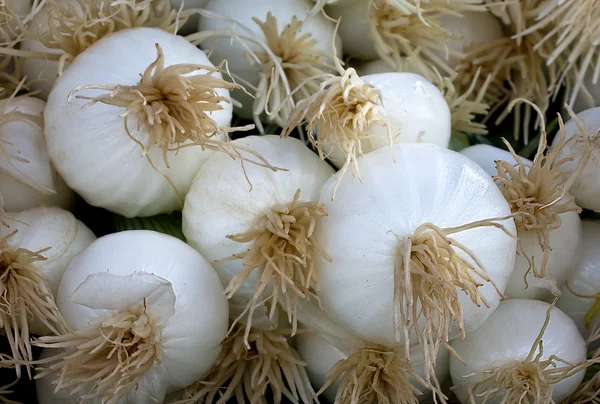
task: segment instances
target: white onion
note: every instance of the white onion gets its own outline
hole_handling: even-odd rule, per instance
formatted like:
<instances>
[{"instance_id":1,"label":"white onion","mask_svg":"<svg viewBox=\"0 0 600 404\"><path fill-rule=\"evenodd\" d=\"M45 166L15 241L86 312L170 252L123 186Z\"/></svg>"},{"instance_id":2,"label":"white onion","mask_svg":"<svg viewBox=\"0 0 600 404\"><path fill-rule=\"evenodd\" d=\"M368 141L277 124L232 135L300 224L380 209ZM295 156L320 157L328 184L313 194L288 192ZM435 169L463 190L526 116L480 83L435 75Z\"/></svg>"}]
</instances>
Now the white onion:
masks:
<instances>
[{"instance_id":1,"label":"white onion","mask_svg":"<svg viewBox=\"0 0 600 404\"><path fill-rule=\"evenodd\" d=\"M256 165L245 165L245 173L253 187L250 191L241 166L230 158L221 154L214 154L201 169L194 181L186 199L183 212L183 231L189 243L214 264L224 285L228 285L237 274L236 279L242 276L238 291L227 289L231 300L232 318L237 318L248 308L256 291L259 274L265 269L262 264L244 278L242 272L248 269L241 259L225 259L243 254L253 245L254 241L235 241L231 236L253 231L263 220L274 215L273 209L279 210L283 207L289 207L299 190L299 203L306 203L312 206L311 215L322 215L317 205L321 185L331 176L333 170L299 141L291 138L281 139L276 136L251 136L232 142L237 145L251 147L273 165L288 170L276 172ZM306 276L307 267L318 252L301 240L302 246L308 248L308 257L302 256L297 250L287 251L301 260L309 260L305 265L293 265L287 260L284 265L290 265L291 273L284 271L305 294L309 290L300 284L299 278ZM251 321L253 327L268 329L276 325L276 317L269 319L255 300L258 311ZM297 223L302 226L293 231L313 231L307 223ZM285 298L297 298L285 281L281 286L289 288ZM264 228L256 234L274 237L274 233ZM273 289L272 283L257 302L270 295ZM279 255L271 255L278 266L283 269ZM272 219L267 225L277 227L277 219ZM274 306L272 300L267 306ZM282 237L276 245L283 241Z\"/></svg>"},{"instance_id":2,"label":"white onion","mask_svg":"<svg viewBox=\"0 0 600 404\"><path fill-rule=\"evenodd\" d=\"M152 145L147 124L138 129L138 115L129 116L127 123L132 136L148 148L147 156L157 168L152 167L140 145L128 136L121 115L126 109L100 103L89 108L81 109L88 101L76 98L69 102L69 94L78 86L96 84L135 86L139 81L140 76L157 57L156 43L164 49L165 66L187 63L212 67L205 54L182 38L156 28L138 28L118 32L101 39L76 58L71 65L57 81L48 101L44 116L47 123L45 132L49 155L66 182L92 205L102 207L127 217L152 215L177 209L180 205L173 185L181 196L185 195L198 169L212 153L199 147L184 147L176 152L168 152L169 169L165 164L163 153L165 147L177 148L177 144L169 143L157 148ZM220 101L222 109L207 114L220 126L229 126L231 119L231 105ZM77 96L99 96L98 91L86 89L78 92ZM215 92L226 100L229 96L226 89L218 88ZM189 128L187 133L198 131L202 129ZM215 78L221 78L220 73L214 73ZM187 140L184 145L191 145Z\"/></svg>"},{"instance_id":3,"label":"white onion","mask_svg":"<svg viewBox=\"0 0 600 404\"><path fill-rule=\"evenodd\" d=\"M561 155L563 158L571 157L574 161L568 161L561 167L561 171L572 173L576 171L585 152L586 144L583 140L586 136L591 138L591 155L580 174L571 187L569 191L575 197L577 204L586 209L592 210L600 212L600 146L600 108L591 108L577 114L577 118L578 122L572 119L565 124L565 133L567 141ZM552 148L556 148L560 139L557 135L552 144ZM584 133L579 129L578 124L582 126Z\"/></svg>"},{"instance_id":4,"label":"white onion","mask_svg":"<svg viewBox=\"0 0 600 404\"><path fill-rule=\"evenodd\" d=\"M36 98L25 96L20 96L6 101L4 110L6 122L0 126L0 151L4 148L6 152L25 161L16 160L0 153L0 192L6 211L16 212L43 205L50 206L58 206L68 209L71 205L75 196L55 170L48 156L46 149L42 116L46 103ZM16 116L11 120L12 110L26 115L21 118Z\"/></svg>"},{"instance_id":5,"label":"white onion","mask_svg":"<svg viewBox=\"0 0 600 404\"><path fill-rule=\"evenodd\" d=\"M399 144L394 146L397 163L387 157L388 150L382 149L369 153L359 160L362 183L358 178L345 176L340 183L335 202L330 199L336 180L335 176L322 187L321 196L329 215L321 219L317 231L317 237L323 248L331 258L331 262L319 259L317 270L321 286L320 298L325 309L331 317L359 337L389 347L395 346L404 336L395 334L393 314L398 305L394 304L394 275L397 268L403 268L400 250L409 238L418 249L425 245L417 236L433 236L433 230L420 230L415 237L415 231L421 225L429 222L443 229L472 223L477 221L503 217L510 214L508 205L492 180L482 169L460 154L431 145L419 144ZM469 249L480 261L498 290L492 284L473 275L482 285L472 292L486 298L489 307L474 304L464 292L448 285L447 292L456 294L452 301L462 306L463 319L453 318L449 339L459 337L458 322L464 320L464 330L467 332L480 326L496 307L513 268L516 240L496 227L475 227L449 236ZM419 323L407 329L400 328L398 333L411 332L411 343L417 343L425 322L434 320L421 315ZM428 293L411 283L405 286L414 290L417 305L422 304L419 294ZM502 222L508 232L514 231L512 220ZM449 249L470 262L463 253L447 245ZM458 273L466 270L463 264L456 263ZM432 298L444 300L448 297L440 295ZM396 277L396 286L404 284ZM430 285L429 281L424 281L422 288ZM449 235L442 229L439 233Z\"/></svg>"},{"instance_id":6,"label":"white onion","mask_svg":"<svg viewBox=\"0 0 600 404\"><path fill-rule=\"evenodd\" d=\"M221 342L227 330L228 310L219 279L210 264L192 248L175 238L151 231L127 231L102 237L94 242L70 264L60 284L57 301L60 310L68 324L78 333L99 333L99 321L106 322L122 313L136 313L142 303L150 325L155 329L163 351L152 367L163 367L167 375L167 391L173 391L192 383L210 368L221 350ZM41 346L52 346L52 339L41 338ZM107 361L107 369L115 366L114 362ZM110 394L106 389L98 394Z\"/></svg>"},{"instance_id":7,"label":"white onion","mask_svg":"<svg viewBox=\"0 0 600 404\"><path fill-rule=\"evenodd\" d=\"M577 264L573 270L569 275L568 282L561 290L562 294L556 306L567 314L574 321L584 338L588 338L590 332L586 323L586 316L589 312L591 316L589 319L591 325L598 320L592 308L596 303L597 296L600 291L600 251L598 247L600 244L600 222L585 220L582 223L582 242L581 251L577 260Z\"/></svg>"},{"instance_id":8,"label":"white onion","mask_svg":"<svg viewBox=\"0 0 600 404\"><path fill-rule=\"evenodd\" d=\"M454 390L462 403L470 403L468 397L469 385L474 387L486 373L466 377L472 373L490 371L497 366L510 365L510 370L517 371L522 365L514 361L525 361L543 326L546 313L550 307L548 303L531 300L514 299L502 302L486 322L476 330L468 334L466 340L453 340L451 346L466 364L466 366L453 356L450 359L450 372L454 385ZM550 313L550 319L542 338L543 346L542 362L554 355L572 364L585 360L586 356L585 343L572 320L555 307ZM569 377L549 386L553 402L560 402L576 390L586 372L580 371ZM499 388L495 396L488 398L488 403L500 403L505 393L504 384L495 377L486 388ZM522 396L523 402L535 402L534 390L536 385L543 389L544 383L537 383L532 385L530 392ZM539 377L538 373L529 367L523 368L522 379ZM557 361L557 372L566 365ZM518 386L510 385L517 392L525 391L516 389ZM554 366L548 366L546 370L554 370ZM546 380L554 379L546 375ZM536 353L538 347L534 347Z\"/></svg>"},{"instance_id":9,"label":"white onion","mask_svg":"<svg viewBox=\"0 0 600 404\"><path fill-rule=\"evenodd\" d=\"M519 229L519 237L522 251L516 256L515 269L510 279L505 293L508 298L524 298L541 300L547 298L552 292L556 294L573 269L578 256L578 250L581 238L581 221L576 211L569 211L559 215L561 223L560 227L550 232L550 241L551 252L546 266L547 276L543 279L537 279L529 269L530 265L528 259L534 258L534 262L538 265L543 261L544 252L540 246L537 232L530 230ZM514 157L508 152L502 149L487 145L475 145L460 151L478 164L491 176L497 175L496 161L504 161L512 165L517 163ZM524 165L531 168L532 162L525 158L521 158ZM526 288L525 279L526 272L528 285Z\"/></svg>"}]
</instances>

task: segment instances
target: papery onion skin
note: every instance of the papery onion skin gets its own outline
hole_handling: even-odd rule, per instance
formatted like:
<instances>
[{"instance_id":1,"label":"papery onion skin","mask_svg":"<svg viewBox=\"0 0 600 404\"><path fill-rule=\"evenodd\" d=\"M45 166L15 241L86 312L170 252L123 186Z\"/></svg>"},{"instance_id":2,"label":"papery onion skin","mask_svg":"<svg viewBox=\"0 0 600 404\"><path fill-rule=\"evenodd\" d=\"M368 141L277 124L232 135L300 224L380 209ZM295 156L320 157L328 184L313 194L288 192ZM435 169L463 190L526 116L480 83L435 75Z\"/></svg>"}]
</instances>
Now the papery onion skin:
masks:
<instances>
[{"instance_id":1,"label":"papery onion skin","mask_svg":"<svg viewBox=\"0 0 600 404\"><path fill-rule=\"evenodd\" d=\"M167 175L183 198L199 168L212 153L199 147L185 147L177 152L169 152L170 169L166 167L161 148L152 148L147 155L156 167L152 167L142 152L142 147L130 138L124 129L124 119L120 116L126 109L98 103L92 107L81 109L88 101L75 98L69 102L68 96L77 86L104 83L115 85L136 85L140 80L140 76L156 58L156 42L164 49L165 66L187 63L211 66L205 54L181 37L170 34L157 28L137 28L118 32L101 39L76 58L71 65L57 81L50 97L44 115L46 123L45 133L49 154L57 169L68 184L92 205L99 206L128 217L153 215L173 211L181 208L173 187L163 175ZM211 117L221 126L227 127L231 123L232 111L231 104L221 103L222 110L212 112ZM149 134L144 128L136 132L137 120L133 116L127 119L131 134L143 143ZM97 90L82 90L75 95L99 95ZM216 89L219 95L228 97L228 90ZM127 61L115 69L116 64Z\"/></svg>"},{"instance_id":2,"label":"papery onion skin","mask_svg":"<svg viewBox=\"0 0 600 404\"><path fill-rule=\"evenodd\" d=\"M321 196L329 215L321 220L317 229L317 237L332 259L331 263L321 260L317 269L322 289L320 297L328 314L359 337L386 346L395 346L396 342L393 324L394 269L397 262L398 238L410 236L421 223L430 222L440 227L449 227L467 224L475 221L510 216L510 210L502 195L490 177L474 163L457 153L428 144L396 144L394 148L396 163L389 158L389 149L380 149L366 155L359 163L362 181L346 175L339 187L335 202L331 200L332 189L335 185L335 176L322 187ZM485 227L458 233L452 236L472 250L479 258L493 281L502 292L513 269L516 241L499 229ZM490 308L475 306L465 294L458 291L464 312L465 328L467 332L481 325L498 304L500 297L492 284L487 283L479 289L488 301ZM503 222L509 231L514 232L512 220ZM451 331L451 338L457 338L460 334L456 328Z\"/></svg>"},{"instance_id":3,"label":"papery onion skin","mask_svg":"<svg viewBox=\"0 0 600 404\"><path fill-rule=\"evenodd\" d=\"M550 241L552 249L547 265L548 274L555 278L558 288L562 286L572 270L577 260L581 236L581 221L577 212L570 211L560 214L561 226L550 233ZM523 253L516 255L515 269L504 292L508 298L543 300L552 294L551 288L531 285L535 280L532 272L527 275L528 288L525 284L524 277L528 270L530 264ZM490 176L497 175L495 161L502 160L512 164L517 164L514 158L508 151L489 145L474 145L460 151L483 168ZM523 252L530 257L535 257L536 266L542 262L543 252L540 247L537 234L533 231L521 231L519 235ZM532 162L526 158L521 158L526 166L531 166Z\"/></svg>"},{"instance_id":4,"label":"papery onion skin","mask_svg":"<svg viewBox=\"0 0 600 404\"><path fill-rule=\"evenodd\" d=\"M95 242L74 260L66 271L60 284L57 301L60 310L68 324L77 331L83 329L107 311L92 309L75 303L71 298L74 291L90 275L101 272L125 276L138 271L144 271L162 277L170 282L176 295L175 313L162 327L162 334L164 353L162 363L168 374L168 391L174 391L191 383L200 377L209 369L221 350L220 344L226 333L228 324L228 309L222 286L211 265L196 251L181 241L173 237L150 231L126 231L102 237Z\"/></svg>"},{"instance_id":5,"label":"papery onion skin","mask_svg":"<svg viewBox=\"0 0 600 404\"><path fill-rule=\"evenodd\" d=\"M583 337L587 339L590 333L590 328L586 324L586 316L597 300L598 293L600 293L600 251L598 247L600 244L600 222L585 220L582 223L582 240L581 251L578 257L577 264L569 276L567 283L561 289L562 294L556 306L565 313L574 321ZM598 319L593 316L590 320L591 327Z\"/></svg>"},{"instance_id":6,"label":"papery onion skin","mask_svg":"<svg viewBox=\"0 0 600 404\"><path fill-rule=\"evenodd\" d=\"M327 373L336 362L346 359L351 352L344 352L328 342L318 332L308 332L299 334L296 338L297 349L300 354L302 359L307 363L307 372L311 381L317 390L324 385ZM449 375L449 362L450 356L449 351L442 346L436 361L436 378L442 385ZM411 351L411 363L416 373L421 377L425 376L424 364L423 357L418 348L414 347ZM420 402L428 402L432 398L431 394L419 385L409 374L408 379L424 394L417 397ZM337 390L341 380L337 380L335 384L326 390L322 395L330 402L334 402ZM403 358L404 352L404 347L397 350L397 355Z\"/></svg>"},{"instance_id":7,"label":"papery onion skin","mask_svg":"<svg viewBox=\"0 0 600 404\"><path fill-rule=\"evenodd\" d=\"M561 156L562 158L572 157L573 161L565 162L561 169L562 171L573 172L577 169L578 164L582 157L585 149L585 143L581 140L577 141L583 136L590 136L592 143L591 157L584 167L581 173L570 189L570 193L574 196L578 205L586 209L600 212L600 112L600 108L591 108L577 114L577 117L580 121L586 133L581 133L575 121L571 119L565 125L565 134L568 142L565 147ZM552 148L556 148L560 136L556 136L552 144Z\"/></svg>"},{"instance_id":8,"label":"papery onion skin","mask_svg":"<svg viewBox=\"0 0 600 404\"><path fill-rule=\"evenodd\" d=\"M6 211L17 212L40 206L58 206L65 209L69 209L75 198L74 192L69 188L53 166L47 153L44 135L44 126L38 127L33 123L18 120L8 122L0 126L0 142L4 141L12 144L5 147L7 151L28 161L17 161L13 160L8 163L0 155L0 172L4 168L8 171L0 175L0 192ZM6 103L4 113L9 114L13 111L29 115L34 119L41 119L46 103L36 98L28 96L20 96L10 100Z\"/></svg>"},{"instance_id":9,"label":"papery onion skin","mask_svg":"<svg viewBox=\"0 0 600 404\"><path fill-rule=\"evenodd\" d=\"M450 370L456 394L462 403L468 403L468 383L476 383L477 377L463 377L474 372L493 366L499 366L509 360L525 360L543 324L549 304L544 302L522 299L512 299L503 302L482 326L467 336L465 340L455 340L450 345L466 363L466 366L454 357L450 358ZM585 343L572 320L555 307L550 314L550 322L543 336L543 359L547 359L550 355L555 355L573 364L586 359L586 348ZM585 372L580 372L554 385L552 397L556 403L560 402L572 393L583 379ZM498 393L498 397L488 403L498 403L502 394Z\"/></svg>"}]
</instances>

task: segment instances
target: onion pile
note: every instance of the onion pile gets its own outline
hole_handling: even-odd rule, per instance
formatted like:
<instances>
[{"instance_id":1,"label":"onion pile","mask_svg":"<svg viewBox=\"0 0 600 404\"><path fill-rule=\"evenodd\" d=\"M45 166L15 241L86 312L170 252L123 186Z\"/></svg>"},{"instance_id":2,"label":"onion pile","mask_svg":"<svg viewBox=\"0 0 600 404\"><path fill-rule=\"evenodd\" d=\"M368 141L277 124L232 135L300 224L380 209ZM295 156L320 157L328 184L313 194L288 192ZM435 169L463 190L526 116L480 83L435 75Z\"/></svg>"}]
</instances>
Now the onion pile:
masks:
<instances>
[{"instance_id":1,"label":"onion pile","mask_svg":"<svg viewBox=\"0 0 600 404\"><path fill-rule=\"evenodd\" d=\"M268 403L399 404L435 403L580 404L600 401L600 202L599 5L589 0L522 0L518 2L478 0L0 0L0 341L0 402L125 404Z\"/></svg>"}]
</instances>

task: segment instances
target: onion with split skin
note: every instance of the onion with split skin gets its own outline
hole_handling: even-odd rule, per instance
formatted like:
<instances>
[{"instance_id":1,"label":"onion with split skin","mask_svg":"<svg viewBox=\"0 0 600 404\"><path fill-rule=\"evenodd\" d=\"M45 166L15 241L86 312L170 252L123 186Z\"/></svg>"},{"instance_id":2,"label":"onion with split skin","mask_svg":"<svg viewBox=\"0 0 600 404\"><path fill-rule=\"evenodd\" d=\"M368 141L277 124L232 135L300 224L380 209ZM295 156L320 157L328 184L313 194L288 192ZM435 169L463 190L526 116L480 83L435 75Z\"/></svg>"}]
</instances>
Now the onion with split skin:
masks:
<instances>
[{"instance_id":1,"label":"onion with split skin","mask_svg":"<svg viewBox=\"0 0 600 404\"><path fill-rule=\"evenodd\" d=\"M46 103L36 98L27 96L20 96L3 101L3 115L0 119L0 186L0 193L6 211L17 212L40 206L57 206L67 209L71 206L75 196L55 169L47 153L44 135L44 126L42 116Z\"/></svg>"},{"instance_id":2,"label":"onion with split skin","mask_svg":"<svg viewBox=\"0 0 600 404\"><path fill-rule=\"evenodd\" d=\"M510 181L510 175L506 176L506 195L510 195L509 187L531 191L531 208L534 219L538 213L541 217L538 227L525 228L531 225L526 220L529 216L517 221L517 232L520 244L516 257L515 268L505 292L508 298L546 299L552 293L557 294L574 267L577 260L581 237L581 222L576 207L573 209L572 197L568 195L560 202L556 204L556 214L547 209L543 210L536 208L552 201L556 198L550 194L561 179L555 176L559 169L549 170L550 166L546 165L545 174L538 158L538 177L550 182L550 188L541 187L519 188L519 183ZM498 176L498 167L515 167L519 172L520 181L528 181L528 173L534 162L522 157L517 161L514 154L505 150L488 145L474 145L460 152L478 164L491 176ZM547 249L540 245L539 232L548 230L547 242L550 249L550 255L545 259ZM549 217L554 221L547 227L541 220L545 219L544 212L549 212L556 216ZM545 276L537 276L532 269L532 263L539 268L544 265ZM526 209L528 204L519 204L515 202L511 206L514 213L518 213L520 208ZM521 195L515 192L515 197ZM531 181L536 183L532 176Z\"/></svg>"},{"instance_id":3,"label":"onion with split skin","mask_svg":"<svg viewBox=\"0 0 600 404\"><path fill-rule=\"evenodd\" d=\"M102 207L127 217L148 216L180 209L183 199L200 167L216 148L234 154L221 138L229 129L232 113L228 89L235 86L222 80L221 74L209 61L205 54L181 37L170 34L158 28L136 28L115 33L101 39L77 57L58 80L49 98L44 114L46 123L45 133L49 155L64 180L91 205ZM151 102L153 107L144 108L145 102ZM96 104L84 108L87 103Z\"/></svg>"},{"instance_id":4,"label":"onion with split skin","mask_svg":"<svg viewBox=\"0 0 600 404\"><path fill-rule=\"evenodd\" d=\"M237 115L249 119L253 119L259 124L261 120L275 123L284 126L293 105L293 99L297 101L317 91L323 75L333 72L333 43L338 39L335 35L335 23L321 14L310 16L309 11L315 5L309 0L231 0L227 1L213 0L207 4L207 10L225 18L201 16L198 27L201 34L204 31L233 30L241 36L252 36L254 41L249 41L227 37L207 40L201 44L203 48L210 51L211 59L216 65L227 59L229 70L235 79L245 86L249 92L255 95L255 100L238 90L232 93L233 98L240 102L241 106L235 109ZM304 85L293 97L288 99L289 93L302 84ZM257 39L268 47L271 54L256 43ZM250 33L243 29L234 28L235 23L248 28ZM249 55L248 48L254 53L258 60ZM341 46L338 42L337 49L341 51ZM279 62L274 64L274 57ZM244 41L247 49L240 41ZM278 112L270 114L279 108Z\"/></svg>"},{"instance_id":5,"label":"onion with split skin","mask_svg":"<svg viewBox=\"0 0 600 404\"><path fill-rule=\"evenodd\" d=\"M0 227L0 325L10 344L13 356L18 360L32 361L29 335L48 335L66 331L65 326L54 299L64 272L73 258L95 240L95 236L86 226L67 211L53 207L41 207L26 210L22 212L8 212L7 227ZM18 365L17 374L21 373Z\"/></svg>"},{"instance_id":6,"label":"onion with split skin","mask_svg":"<svg viewBox=\"0 0 600 404\"><path fill-rule=\"evenodd\" d=\"M102 398L103 402L115 403L147 377L156 378L153 388L156 392L174 391L191 383L208 371L221 351L221 343L227 331L228 306L219 279L210 264L196 251L178 239L151 231L125 231L100 238L72 261L64 275L59 288L57 300L60 311L73 331L52 337L41 337L35 345L54 350L48 358L35 362L40 369L35 377L51 377L62 372L57 389L82 388L86 399ZM108 372L95 372L85 365L93 365Z\"/></svg>"},{"instance_id":7,"label":"onion with split skin","mask_svg":"<svg viewBox=\"0 0 600 404\"><path fill-rule=\"evenodd\" d=\"M540 301L520 299L513 299L502 302L482 327L468 334L466 339L452 341L451 346L464 361L464 364L454 357L450 357L450 372L454 385L454 390L461 403L470 403L469 390L477 398L475 402L498 403L533 402L541 404L559 403L576 390L583 379L586 365L586 345L572 320L559 309Z\"/></svg>"},{"instance_id":8,"label":"onion with split skin","mask_svg":"<svg viewBox=\"0 0 600 404\"><path fill-rule=\"evenodd\" d=\"M277 327L278 313L283 309L296 331L296 308L298 300L314 300L319 283L313 266L317 256L327 256L313 237L315 222L327 213L318 202L320 188L334 171L298 140L290 138L282 139L274 135L246 137L232 142L253 149L273 164L286 170L277 172L255 165L241 166L223 154L214 154L200 170L186 198L183 213L183 231L189 243L214 264L226 290L235 324L246 324L246 333L250 333L250 326L267 330ZM250 190L245 175L252 186Z\"/></svg>"},{"instance_id":9,"label":"onion with split skin","mask_svg":"<svg viewBox=\"0 0 600 404\"><path fill-rule=\"evenodd\" d=\"M393 146L397 163L386 157L388 150L380 149L366 155L358 161L362 179L346 176L340 183L335 202L330 199L337 178L331 178L322 188L320 197L329 215L319 220L315 235L323 249L330 255L331 261L319 259L316 273L320 280L321 290L319 296L327 313L354 334L371 342L390 347L409 341L427 351L479 327L497 306L513 269L516 243L509 206L491 178L474 163L459 154L433 145L419 144L398 144ZM433 372L432 362L426 362L426 374Z\"/></svg>"}]
</instances>

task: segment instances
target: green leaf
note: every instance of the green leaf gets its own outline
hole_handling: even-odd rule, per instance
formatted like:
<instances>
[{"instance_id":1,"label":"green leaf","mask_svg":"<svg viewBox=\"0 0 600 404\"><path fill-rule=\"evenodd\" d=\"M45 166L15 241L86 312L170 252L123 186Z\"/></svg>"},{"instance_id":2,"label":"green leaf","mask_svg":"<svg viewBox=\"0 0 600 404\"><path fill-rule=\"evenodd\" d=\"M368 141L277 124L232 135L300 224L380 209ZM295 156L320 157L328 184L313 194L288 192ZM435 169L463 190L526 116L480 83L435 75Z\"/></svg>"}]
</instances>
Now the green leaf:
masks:
<instances>
[{"instance_id":1,"label":"green leaf","mask_svg":"<svg viewBox=\"0 0 600 404\"><path fill-rule=\"evenodd\" d=\"M151 230L175 237L185 242L186 240L182 230L182 219L181 212L175 212L171 214L165 214L149 217L126 218L119 215L114 215L112 219L112 229L116 232L131 230Z\"/></svg>"}]
</instances>

